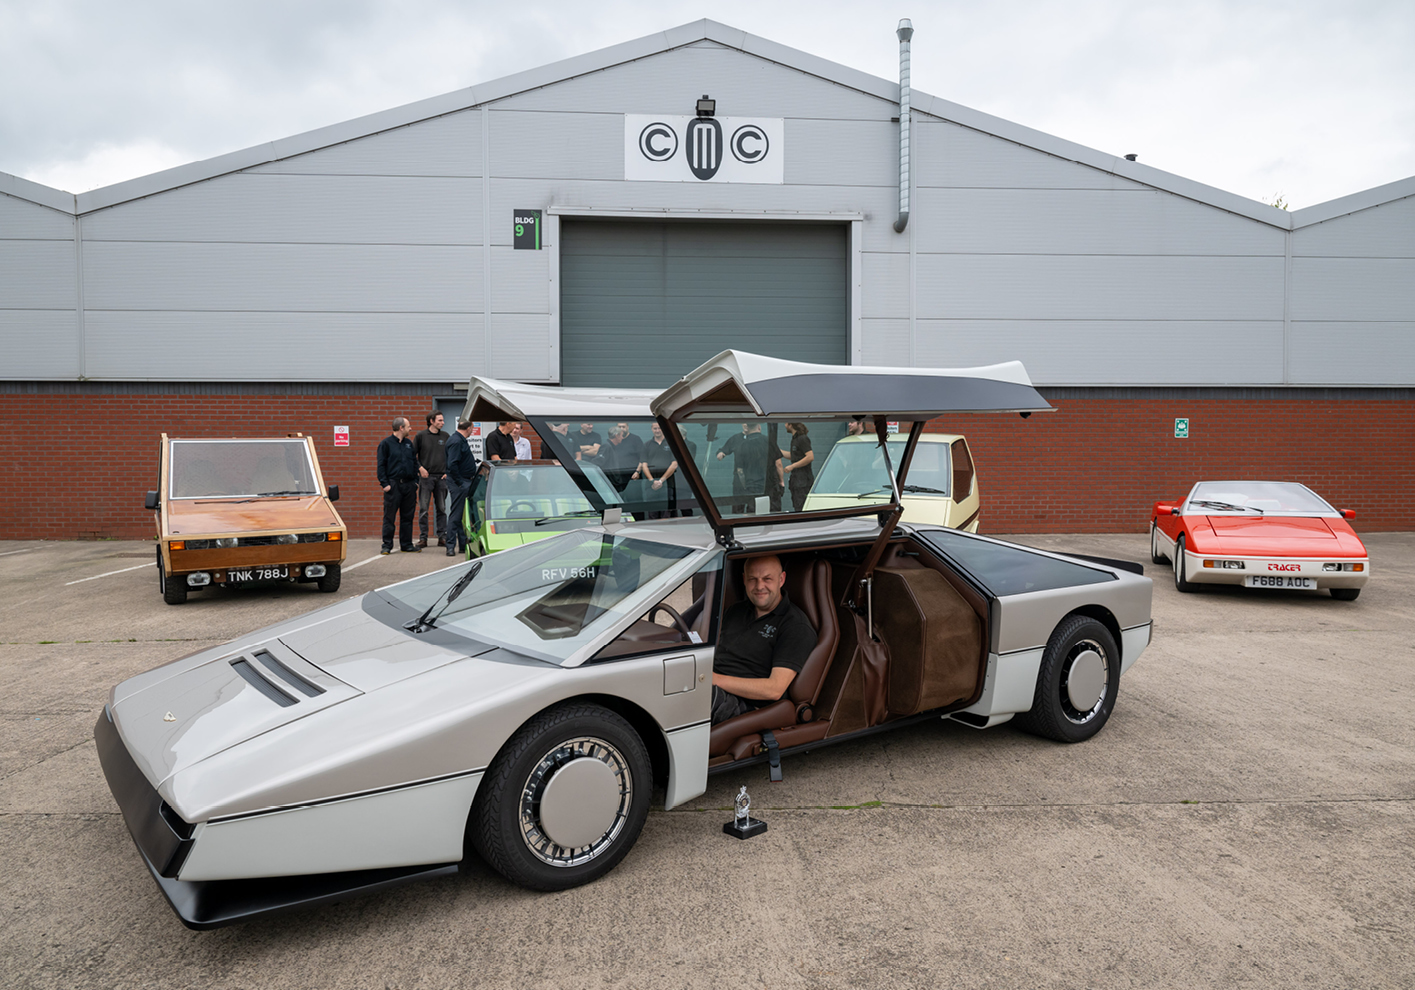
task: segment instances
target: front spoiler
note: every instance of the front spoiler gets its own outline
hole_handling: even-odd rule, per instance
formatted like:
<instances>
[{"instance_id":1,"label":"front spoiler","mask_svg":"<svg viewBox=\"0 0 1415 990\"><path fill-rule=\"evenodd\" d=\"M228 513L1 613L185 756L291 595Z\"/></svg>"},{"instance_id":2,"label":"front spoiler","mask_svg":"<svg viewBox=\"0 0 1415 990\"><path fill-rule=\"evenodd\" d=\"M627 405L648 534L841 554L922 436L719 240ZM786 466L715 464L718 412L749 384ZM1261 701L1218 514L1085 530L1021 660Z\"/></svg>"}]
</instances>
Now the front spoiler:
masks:
<instances>
[{"instance_id":1,"label":"front spoiler","mask_svg":"<svg viewBox=\"0 0 1415 990\"><path fill-rule=\"evenodd\" d=\"M459 864L420 865L301 876L205 881L182 881L175 878L193 840L183 837L162 814L163 801L132 759L105 706L95 726L94 734L101 766L139 852L168 903L186 927L196 930L207 930L268 914L332 903L415 880L455 874Z\"/></svg>"}]
</instances>

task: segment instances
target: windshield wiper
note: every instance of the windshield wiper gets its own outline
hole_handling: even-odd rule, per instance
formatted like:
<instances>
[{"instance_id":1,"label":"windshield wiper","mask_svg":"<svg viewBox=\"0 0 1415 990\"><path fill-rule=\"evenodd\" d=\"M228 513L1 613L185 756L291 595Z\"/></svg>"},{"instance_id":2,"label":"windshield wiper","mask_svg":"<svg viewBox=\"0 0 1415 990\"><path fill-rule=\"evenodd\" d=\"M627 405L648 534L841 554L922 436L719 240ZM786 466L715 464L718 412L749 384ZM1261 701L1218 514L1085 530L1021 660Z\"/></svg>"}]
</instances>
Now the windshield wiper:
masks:
<instances>
[{"instance_id":1,"label":"windshield wiper","mask_svg":"<svg viewBox=\"0 0 1415 990\"><path fill-rule=\"evenodd\" d=\"M597 510L589 509L587 510L580 510L553 516L543 517L535 521L534 525L540 526L565 519L595 516L602 514Z\"/></svg>"},{"instance_id":2,"label":"windshield wiper","mask_svg":"<svg viewBox=\"0 0 1415 990\"><path fill-rule=\"evenodd\" d=\"M872 491L862 492L855 497L859 499L875 495L888 493L892 490L882 487Z\"/></svg>"},{"instance_id":3,"label":"windshield wiper","mask_svg":"<svg viewBox=\"0 0 1415 990\"><path fill-rule=\"evenodd\" d=\"M449 589L437 597L421 617L403 626L418 635L435 627L436 620L449 605L459 597L471 583L482 567L482 560L477 560L469 568ZM445 602L435 615L431 614L445 595Z\"/></svg>"},{"instance_id":4,"label":"windshield wiper","mask_svg":"<svg viewBox=\"0 0 1415 990\"><path fill-rule=\"evenodd\" d=\"M900 489L905 492L926 493L948 495L947 491L925 486L907 484Z\"/></svg>"},{"instance_id":5,"label":"windshield wiper","mask_svg":"<svg viewBox=\"0 0 1415 990\"><path fill-rule=\"evenodd\" d=\"M282 496L311 495L316 494L313 492L309 492L297 490L284 490L280 491L276 491L256 493L256 497Z\"/></svg>"},{"instance_id":6,"label":"windshield wiper","mask_svg":"<svg viewBox=\"0 0 1415 990\"><path fill-rule=\"evenodd\" d=\"M1251 510L1263 514L1265 511L1255 506L1243 506L1223 501L1205 500L1192 500L1189 504L1196 505L1205 506L1222 510L1239 511L1246 511Z\"/></svg>"}]
</instances>

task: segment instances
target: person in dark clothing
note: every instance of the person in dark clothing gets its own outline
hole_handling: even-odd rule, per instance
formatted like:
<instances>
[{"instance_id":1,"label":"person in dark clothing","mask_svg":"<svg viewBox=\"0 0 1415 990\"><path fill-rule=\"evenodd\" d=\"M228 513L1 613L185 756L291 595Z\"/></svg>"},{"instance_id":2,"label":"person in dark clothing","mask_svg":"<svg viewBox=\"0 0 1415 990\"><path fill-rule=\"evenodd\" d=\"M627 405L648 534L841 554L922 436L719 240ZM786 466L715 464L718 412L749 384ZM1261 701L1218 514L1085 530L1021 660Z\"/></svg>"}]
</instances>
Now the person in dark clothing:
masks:
<instances>
[{"instance_id":1,"label":"person in dark clothing","mask_svg":"<svg viewBox=\"0 0 1415 990\"><path fill-rule=\"evenodd\" d=\"M676 476L678 464L659 424L655 422L651 426L652 439L643 445L642 461L640 465L640 474L648 485L645 502L663 506L647 513L649 519L671 518L676 515L677 506L676 491Z\"/></svg>"},{"instance_id":2,"label":"person in dark clothing","mask_svg":"<svg viewBox=\"0 0 1415 990\"><path fill-rule=\"evenodd\" d=\"M758 423L743 423L743 433L729 438L717 454L717 459L721 460L729 454L733 456L733 496L744 496L740 502L734 501L731 507L734 514L751 514L755 512L755 498L768 493L766 484L769 454L769 445Z\"/></svg>"},{"instance_id":3,"label":"person in dark clothing","mask_svg":"<svg viewBox=\"0 0 1415 990\"><path fill-rule=\"evenodd\" d=\"M497 429L492 431L485 444L484 453L486 462L514 462L516 458L514 441L510 435L513 424L507 421L497 423Z\"/></svg>"},{"instance_id":4,"label":"person in dark clothing","mask_svg":"<svg viewBox=\"0 0 1415 990\"><path fill-rule=\"evenodd\" d=\"M473 427L473 422L462 420L448 441L445 448L449 498L448 517L448 528L446 532L446 556L454 556L468 547L470 540L464 526L464 508L477 478L479 466L467 440Z\"/></svg>"},{"instance_id":5,"label":"person in dark clothing","mask_svg":"<svg viewBox=\"0 0 1415 990\"><path fill-rule=\"evenodd\" d=\"M418 552L420 548L413 543L413 518L417 495L418 466L412 442L408 438L410 423L406 417L396 417L392 423L392 434L380 443L377 453L377 476L384 495L383 504L382 554L391 554L394 531L394 517L399 517L400 550L404 552Z\"/></svg>"},{"instance_id":6,"label":"person in dark clothing","mask_svg":"<svg viewBox=\"0 0 1415 990\"><path fill-rule=\"evenodd\" d=\"M790 450L781 452L787 457L787 462L781 467L787 478L792 500L793 511L801 512L814 477L813 472L814 453L808 435L808 427L803 423L786 423L786 429L791 435Z\"/></svg>"},{"instance_id":7,"label":"person in dark clothing","mask_svg":"<svg viewBox=\"0 0 1415 990\"><path fill-rule=\"evenodd\" d=\"M445 420L442 413L434 412L426 416L427 429L414 436L413 444L419 467L418 506L419 547L427 547L429 535L428 518L429 501L433 502L434 518L438 545L444 545L447 527L446 509L447 489L445 447L449 435L442 430Z\"/></svg>"},{"instance_id":8,"label":"person in dark clothing","mask_svg":"<svg viewBox=\"0 0 1415 990\"><path fill-rule=\"evenodd\" d=\"M578 432L570 436L570 443L576 450L576 460L597 462L602 450L603 440L600 434L594 430L594 422L582 422Z\"/></svg>"},{"instance_id":9,"label":"person in dark clothing","mask_svg":"<svg viewBox=\"0 0 1415 990\"><path fill-rule=\"evenodd\" d=\"M623 493L629 490L632 482L640 479L640 469L643 459L643 442L631 432L626 422L616 423L610 433L609 442L601 447L599 462L617 491ZM631 491L625 501L639 501L633 497L637 492Z\"/></svg>"},{"instance_id":10,"label":"person in dark clothing","mask_svg":"<svg viewBox=\"0 0 1415 990\"><path fill-rule=\"evenodd\" d=\"M751 557L745 564L743 577L747 598L725 610L713 663L711 720L714 724L781 699L815 647L817 635L803 612L789 601L784 592L785 574L778 556Z\"/></svg>"}]
</instances>

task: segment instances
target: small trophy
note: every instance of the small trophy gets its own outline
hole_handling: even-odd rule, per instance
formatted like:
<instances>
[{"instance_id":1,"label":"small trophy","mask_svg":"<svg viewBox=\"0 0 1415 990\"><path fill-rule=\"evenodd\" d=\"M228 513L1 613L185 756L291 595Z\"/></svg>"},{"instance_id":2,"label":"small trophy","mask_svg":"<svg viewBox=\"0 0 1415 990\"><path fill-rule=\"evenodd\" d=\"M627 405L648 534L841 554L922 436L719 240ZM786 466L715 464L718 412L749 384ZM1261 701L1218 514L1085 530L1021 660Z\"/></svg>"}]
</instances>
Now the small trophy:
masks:
<instances>
[{"instance_id":1,"label":"small trophy","mask_svg":"<svg viewBox=\"0 0 1415 990\"><path fill-rule=\"evenodd\" d=\"M735 814L734 820L724 824L723 829L724 833L745 840L768 830L767 822L749 817L750 797L744 784L734 800Z\"/></svg>"}]
</instances>

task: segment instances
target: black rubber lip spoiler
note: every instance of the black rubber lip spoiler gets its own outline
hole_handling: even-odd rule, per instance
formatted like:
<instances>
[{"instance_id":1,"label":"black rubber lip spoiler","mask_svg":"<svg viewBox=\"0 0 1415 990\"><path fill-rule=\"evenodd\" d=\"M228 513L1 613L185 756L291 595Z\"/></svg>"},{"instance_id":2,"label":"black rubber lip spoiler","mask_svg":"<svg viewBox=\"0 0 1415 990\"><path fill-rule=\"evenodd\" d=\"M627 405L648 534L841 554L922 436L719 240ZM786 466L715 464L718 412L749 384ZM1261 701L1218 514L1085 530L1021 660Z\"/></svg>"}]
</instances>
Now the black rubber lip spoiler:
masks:
<instances>
[{"instance_id":1,"label":"black rubber lip spoiler","mask_svg":"<svg viewBox=\"0 0 1415 990\"><path fill-rule=\"evenodd\" d=\"M195 930L213 929L264 915L332 903L417 880L456 874L457 863L400 867L303 876L213 881L182 881L175 878L192 845L190 826L172 813L132 759L105 706L95 727L95 740L105 776L144 861L166 899L184 925Z\"/></svg>"}]
</instances>

